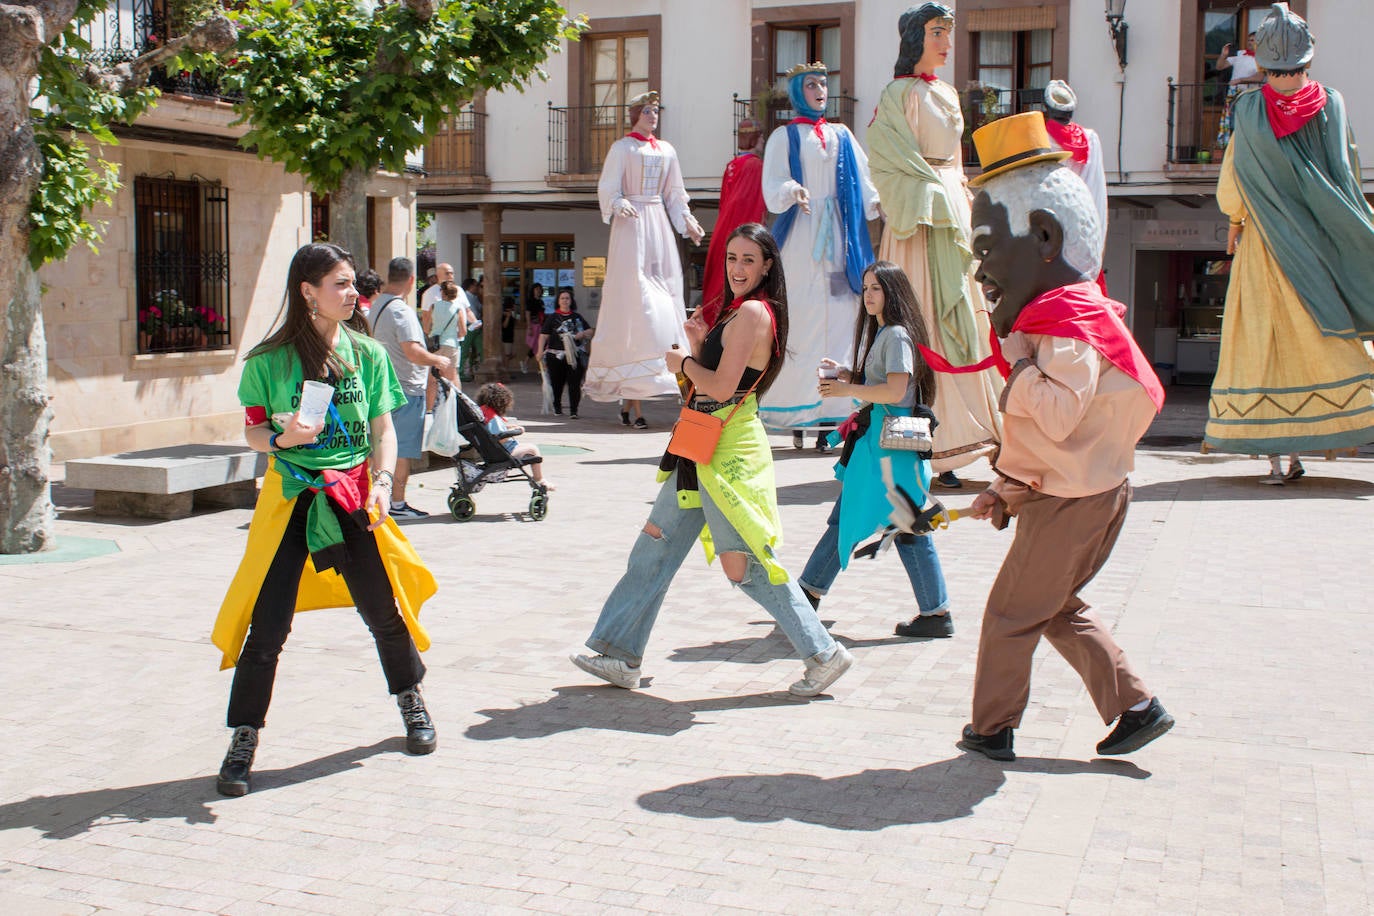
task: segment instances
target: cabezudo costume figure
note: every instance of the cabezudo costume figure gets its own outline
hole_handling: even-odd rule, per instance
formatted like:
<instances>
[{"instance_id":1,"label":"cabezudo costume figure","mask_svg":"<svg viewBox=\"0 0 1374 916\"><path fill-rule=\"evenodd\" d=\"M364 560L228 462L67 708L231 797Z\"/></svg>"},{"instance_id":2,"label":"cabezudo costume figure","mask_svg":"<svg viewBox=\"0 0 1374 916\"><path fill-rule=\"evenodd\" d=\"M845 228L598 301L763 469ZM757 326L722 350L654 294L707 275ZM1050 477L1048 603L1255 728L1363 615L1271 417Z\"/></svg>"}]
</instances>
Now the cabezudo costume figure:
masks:
<instances>
[{"instance_id":1,"label":"cabezudo costume figure","mask_svg":"<svg viewBox=\"0 0 1374 916\"><path fill-rule=\"evenodd\" d=\"M973 502L973 515L1004 526L1006 515L1016 516L1015 537L988 597L979 647L970 725L965 727L959 746L999 760L1014 760L1013 739L1028 700L1033 653L1042 634L1079 672L1104 722L1117 726L1096 748L1103 755L1129 754L1166 732L1174 722L1136 672L1106 626L1078 595L1105 563L1122 527L1130 499L1134 447L1163 403L1163 388L1122 320L1125 306L1106 298L1093 280L1100 269L1102 230L1092 198L1082 179L1060 164L1070 153L1053 148L1039 111L995 121L973 133L984 172L970 182L980 190L972 204L972 249L981 262L976 276L993 311L991 324L1004 343L984 364L997 365L1007 378L1000 400L1004 441L993 466L999 478Z\"/></svg>"}]
</instances>

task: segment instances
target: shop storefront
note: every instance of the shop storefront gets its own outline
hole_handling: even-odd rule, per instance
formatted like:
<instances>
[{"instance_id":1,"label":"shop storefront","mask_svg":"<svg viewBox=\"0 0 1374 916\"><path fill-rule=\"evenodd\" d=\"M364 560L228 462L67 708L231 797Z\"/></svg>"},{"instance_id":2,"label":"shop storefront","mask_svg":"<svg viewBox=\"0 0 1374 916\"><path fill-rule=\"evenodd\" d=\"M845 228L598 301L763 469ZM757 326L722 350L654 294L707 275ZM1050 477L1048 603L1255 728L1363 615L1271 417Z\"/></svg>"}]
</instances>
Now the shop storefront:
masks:
<instances>
[{"instance_id":1,"label":"shop storefront","mask_svg":"<svg viewBox=\"0 0 1374 916\"><path fill-rule=\"evenodd\" d=\"M1109 263L1129 264L1130 281L1115 281L1109 268L1108 279L1112 294L1128 302L1130 329L1165 384L1209 386L1217 367L1225 299L1231 263L1226 251L1227 221L1210 201L1207 206L1189 211L1194 217L1162 218L1174 214L1158 210L1114 210L1112 235L1118 245L1129 239L1129 256L1123 259L1108 252Z\"/></svg>"}]
</instances>

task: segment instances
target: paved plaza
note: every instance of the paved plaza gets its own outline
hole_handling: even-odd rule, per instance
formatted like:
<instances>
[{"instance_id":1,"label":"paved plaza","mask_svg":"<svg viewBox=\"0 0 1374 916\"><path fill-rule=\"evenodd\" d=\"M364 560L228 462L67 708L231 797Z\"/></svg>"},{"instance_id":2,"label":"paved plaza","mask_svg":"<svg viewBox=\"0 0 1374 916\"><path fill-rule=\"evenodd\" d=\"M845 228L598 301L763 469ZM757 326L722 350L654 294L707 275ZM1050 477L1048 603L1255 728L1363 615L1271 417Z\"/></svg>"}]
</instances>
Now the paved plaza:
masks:
<instances>
[{"instance_id":1,"label":"paved plaza","mask_svg":"<svg viewBox=\"0 0 1374 916\"><path fill-rule=\"evenodd\" d=\"M1178 392L1139 453L1134 504L1111 562L1085 593L1178 723L1171 733L1128 759L1096 758L1093 746L1108 732L1068 664L1042 645L1014 763L999 764L953 746L968 717L981 605L1012 535L966 519L936 535L953 602L955 638L919 641L893 637L892 624L914 613L909 585L894 554L850 566L820 609L857 661L827 696L807 703L786 694L802 666L762 612L694 552L670 591L645 661L646 686L634 693L596 684L566 660L587 635L656 493L653 475L674 407L649 405L650 431L620 427L614 405L584 404L582 421L537 417L535 386L515 385L531 442L553 447L544 467L557 486L545 522L529 521L523 483L487 487L471 522L455 523L443 507L453 469L437 466L414 478L409 502L436 514L404 526L441 585L421 616L434 639L425 691L440 734L435 755L410 758L367 631L352 610L299 614L284 655L250 796L220 798L213 781L230 736L222 721L230 681L207 637L244 543L249 510L224 510L169 523L95 517L89 492L55 489L65 561L0 563L0 748L0 913L767 913L1369 913L1374 903L1374 562L1374 454L1337 462L1309 460L1307 478L1284 487L1259 487L1264 461L1197 453L1204 409L1197 392ZM829 459L774 439L787 568L799 573L837 492Z\"/></svg>"}]
</instances>

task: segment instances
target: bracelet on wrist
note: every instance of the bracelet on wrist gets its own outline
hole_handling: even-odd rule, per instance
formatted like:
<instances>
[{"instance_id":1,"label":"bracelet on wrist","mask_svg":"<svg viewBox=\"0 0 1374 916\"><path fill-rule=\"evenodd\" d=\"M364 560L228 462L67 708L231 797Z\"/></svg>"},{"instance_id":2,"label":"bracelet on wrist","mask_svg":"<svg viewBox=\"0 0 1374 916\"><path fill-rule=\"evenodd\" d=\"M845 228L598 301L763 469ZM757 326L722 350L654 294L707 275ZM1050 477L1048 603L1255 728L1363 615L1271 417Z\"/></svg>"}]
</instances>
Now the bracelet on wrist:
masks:
<instances>
[{"instance_id":1,"label":"bracelet on wrist","mask_svg":"<svg viewBox=\"0 0 1374 916\"><path fill-rule=\"evenodd\" d=\"M269 439L269 451L272 452L280 450L286 447L278 445L278 440L282 433L283 432L273 432Z\"/></svg>"},{"instance_id":2,"label":"bracelet on wrist","mask_svg":"<svg viewBox=\"0 0 1374 916\"><path fill-rule=\"evenodd\" d=\"M392 472L387 470L379 470L372 475L372 485L375 487L383 487L388 489L392 488L394 481L394 477Z\"/></svg>"},{"instance_id":3,"label":"bracelet on wrist","mask_svg":"<svg viewBox=\"0 0 1374 916\"><path fill-rule=\"evenodd\" d=\"M680 366L679 372L685 377L687 376L686 369L688 361L697 362L694 357L690 355L684 356Z\"/></svg>"}]
</instances>

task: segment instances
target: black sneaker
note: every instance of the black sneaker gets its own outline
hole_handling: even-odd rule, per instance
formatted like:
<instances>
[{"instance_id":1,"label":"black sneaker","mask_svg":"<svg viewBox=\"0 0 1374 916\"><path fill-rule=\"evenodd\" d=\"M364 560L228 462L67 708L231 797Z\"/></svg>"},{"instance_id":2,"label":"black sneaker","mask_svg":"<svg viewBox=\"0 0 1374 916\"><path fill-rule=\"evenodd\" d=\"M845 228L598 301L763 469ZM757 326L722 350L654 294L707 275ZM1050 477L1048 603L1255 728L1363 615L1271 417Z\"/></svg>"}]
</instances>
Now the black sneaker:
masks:
<instances>
[{"instance_id":1,"label":"black sneaker","mask_svg":"<svg viewBox=\"0 0 1374 916\"><path fill-rule=\"evenodd\" d=\"M642 430L648 428L648 425L644 417L640 416L635 419L634 424L634 428Z\"/></svg>"},{"instance_id":2,"label":"black sneaker","mask_svg":"<svg viewBox=\"0 0 1374 916\"><path fill-rule=\"evenodd\" d=\"M437 746L436 732L422 697L420 684L416 683L413 687L398 693L396 697L406 730L406 749L408 753L415 755L431 754Z\"/></svg>"},{"instance_id":3,"label":"black sneaker","mask_svg":"<svg viewBox=\"0 0 1374 916\"><path fill-rule=\"evenodd\" d=\"M389 511L390 517L400 520L415 519L420 519L429 517L429 513L414 507L405 502L399 507L393 505Z\"/></svg>"},{"instance_id":4,"label":"black sneaker","mask_svg":"<svg viewBox=\"0 0 1374 916\"><path fill-rule=\"evenodd\" d=\"M1148 706L1139 712L1126 711L1120 716L1113 731L1096 746L1097 753L1106 756L1123 755L1137 751L1172 728L1176 721L1164 708L1156 698L1152 698Z\"/></svg>"},{"instance_id":5,"label":"black sneaker","mask_svg":"<svg viewBox=\"0 0 1374 916\"><path fill-rule=\"evenodd\" d=\"M1006 727L992 735L983 735L976 732L970 723L964 727L961 738L956 745L963 749L980 753L994 760L1011 762L1016 759L1013 749L1014 736L1012 727Z\"/></svg>"},{"instance_id":6,"label":"black sneaker","mask_svg":"<svg viewBox=\"0 0 1374 916\"><path fill-rule=\"evenodd\" d=\"M623 410L620 413L621 424L627 427L631 425L630 415L629 417L629 411Z\"/></svg>"},{"instance_id":7,"label":"black sneaker","mask_svg":"<svg viewBox=\"0 0 1374 916\"><path fill-rule=\"evenodd\" d=\"M936 483L940 486L949 489L961 489L963 485L962 482L952 470L948 470L939 474L936 479Z\"/></svg>"},{"instance_id":8,"label":"black sneaker","mask_svg":"<svg viewBox=\"0 0 1374 916\"><path fill-rule=\"evenodd\" d=\"M896 635L909 638L945 638L952 637L954 633L952 615L947 613L939 615L926 615L914 617L909 623L898 623L894 629Z\"/></svg>"},{"instance_id":9,"label":"black sneaker","mask_svg":"<svg viewBox=\"0 0 1374 916\"><path fill-rule=\"evenodd\" d=\"M555 404L554 409L554 415L562 415L563 413L561 406Z\"/></svg>"},{"instance_id":10,"label":"black sneaker","mask_svg":"<svg viewBox=\"0 0 1374 916\"><path fill-rule=\"evenodd\" d=\"M233 733L230 747L223 761L217 780L217 791L222 795L230 797L238 797L246 795L250 791L251 769L258 743L258 729L247 725L236 727Z\"/></svg>"}]
</instances>

